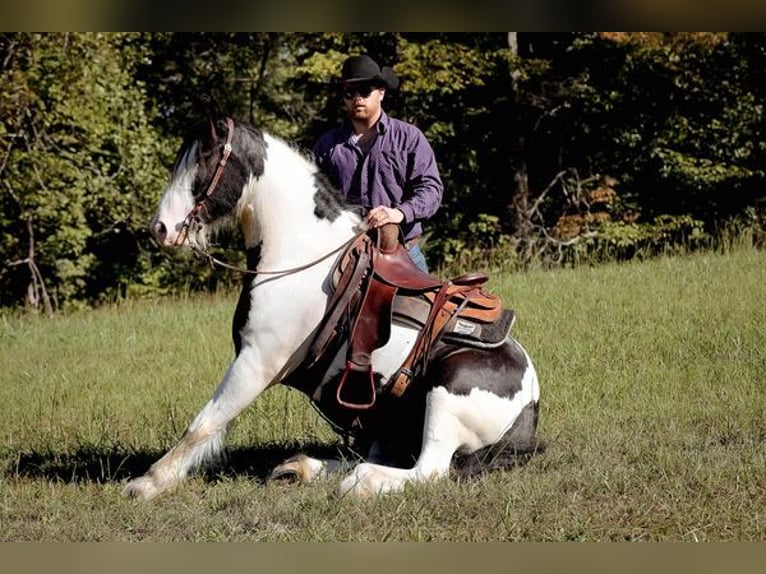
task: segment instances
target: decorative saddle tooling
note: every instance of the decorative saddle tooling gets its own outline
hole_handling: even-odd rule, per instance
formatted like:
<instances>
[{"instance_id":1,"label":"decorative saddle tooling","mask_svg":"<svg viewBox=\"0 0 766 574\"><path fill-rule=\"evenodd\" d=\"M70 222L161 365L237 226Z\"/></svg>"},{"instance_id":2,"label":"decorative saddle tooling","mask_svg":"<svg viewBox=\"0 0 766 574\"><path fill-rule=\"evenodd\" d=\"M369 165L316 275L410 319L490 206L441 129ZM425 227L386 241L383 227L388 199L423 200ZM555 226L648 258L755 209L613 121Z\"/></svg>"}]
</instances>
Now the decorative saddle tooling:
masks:
<instances>
[{"instance_id":1,"label":"decorative saddle tooling","mask_svg":"<svg viewBox=\"0 0 766 574\"><path fill-rule=\"evenodd\" d=\"M362 410L372 407L379 392L388 393L399 398L416 378L423 374L433 347L440 340L460 346L491 348L503 344L514 321L514 311L503 309L501 299L481 286L488 280L484 274L474 273L445 281L422 272L411 260L402 242L399 227L394 223L360 235L346 250L339 259L332 276L333 291L324 317L311 344L304 365L309 373L313 365L331 360L344 341L349 341L345 368L337 386L336 399L340 405L349 409ZM387 343L390 337L392 320L420 330L412 349L396 373L379 390L373 374L372 353Z\"/></svg>"}]
</instances>

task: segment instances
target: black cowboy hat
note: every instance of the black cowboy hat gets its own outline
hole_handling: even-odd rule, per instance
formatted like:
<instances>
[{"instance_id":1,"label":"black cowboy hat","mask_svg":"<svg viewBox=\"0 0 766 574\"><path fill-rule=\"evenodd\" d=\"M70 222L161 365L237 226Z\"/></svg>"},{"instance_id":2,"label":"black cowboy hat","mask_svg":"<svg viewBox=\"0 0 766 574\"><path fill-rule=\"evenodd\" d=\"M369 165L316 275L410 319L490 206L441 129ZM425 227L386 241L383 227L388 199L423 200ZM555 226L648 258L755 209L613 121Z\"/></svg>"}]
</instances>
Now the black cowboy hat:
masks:
<instances>
[{"instance_id":1,"label":"black cowboy hat","mask_svg":"<svg viewBox=\"0 0 766 574\"><path fill-rule=\"evenodd\" d=\"M396 89L399 85L399 79L391 67L384 66L382 69L368 54L348 57L342 65L341 78L331 83L336 86L338 86L349 83L364 82L370 82L382 85L388 89Z\"/></svg>"}]
</instances>

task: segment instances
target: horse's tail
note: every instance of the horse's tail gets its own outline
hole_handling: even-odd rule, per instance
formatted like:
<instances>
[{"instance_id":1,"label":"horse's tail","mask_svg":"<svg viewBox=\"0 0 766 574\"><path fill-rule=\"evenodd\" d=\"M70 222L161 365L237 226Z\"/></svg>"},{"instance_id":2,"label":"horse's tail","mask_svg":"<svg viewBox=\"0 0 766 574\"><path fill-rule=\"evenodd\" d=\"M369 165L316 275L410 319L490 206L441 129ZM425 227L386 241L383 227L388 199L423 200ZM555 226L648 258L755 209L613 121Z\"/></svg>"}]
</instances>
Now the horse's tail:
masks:
<instances>
[{"instance_id":1,"label":"horse's tail","mask_svg":"<svg viewBox=\"0 0 766 574\"><path fill-rule=\"evenodd\" d=\"M532 456L544 452L547 446L545 442L540 440L536 436L537 421L539 414L539 402L534 402L527 405L522 411L512 426L498 442L467 455L456 454L453 467L456 476L463 478L492 471L508 469L526 463Z\"/></svg>"}]
</instances>

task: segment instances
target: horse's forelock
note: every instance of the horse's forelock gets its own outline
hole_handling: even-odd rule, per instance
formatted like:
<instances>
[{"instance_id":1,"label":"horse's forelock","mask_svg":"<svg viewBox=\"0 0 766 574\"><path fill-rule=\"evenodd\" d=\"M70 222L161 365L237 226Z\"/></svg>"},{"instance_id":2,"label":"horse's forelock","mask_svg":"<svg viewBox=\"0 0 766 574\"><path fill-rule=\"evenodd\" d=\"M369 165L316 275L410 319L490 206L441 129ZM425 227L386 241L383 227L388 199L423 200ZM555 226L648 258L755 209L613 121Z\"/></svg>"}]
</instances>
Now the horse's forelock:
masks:
<instances>
[{"instance_id":1,"label":"horse's forelock","mask_svg":"<svg viewBox=\"0 0 766 574\"><path fill-rule=\"evenodd\" d=\"M182 170L188 167L189 160L190 156L194 156L201 143L197 133L193 132L186 137L178 150L174 159L173 167L171 173L171 178L178 174L179 170Z\"/></svg>"}]
</instances>

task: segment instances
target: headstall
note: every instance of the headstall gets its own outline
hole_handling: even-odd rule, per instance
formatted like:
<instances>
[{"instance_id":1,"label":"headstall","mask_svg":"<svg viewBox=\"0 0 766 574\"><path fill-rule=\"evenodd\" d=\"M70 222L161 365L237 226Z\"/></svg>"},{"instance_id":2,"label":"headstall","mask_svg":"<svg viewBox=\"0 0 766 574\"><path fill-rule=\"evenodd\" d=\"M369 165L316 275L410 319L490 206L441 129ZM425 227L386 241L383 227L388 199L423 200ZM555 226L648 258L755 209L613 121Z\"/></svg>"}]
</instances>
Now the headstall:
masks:
<instances>
[{"instance_id":1,"label":"headstall","mask_svg":"<svg viewBox=\"0 0 766 574\"><path fill-rule=\"evenodd\" d=\"M207 210L206 201L213 193L221 177L232 151L232 142L234 130L234 121L230 118L226 118L226 122L228 131L223 150L223 154L215 173L203 197L197 203L184 220L182 234L181 232L175 244L181 244L188 236L189 230L193 221L198 220L199 213L204 209Z\"/></svg>"}]
</instances>

